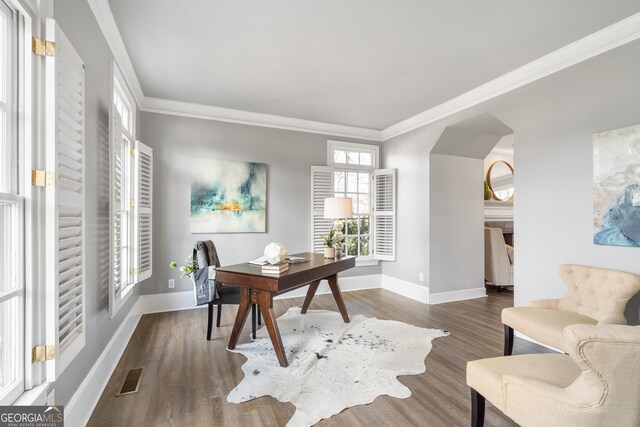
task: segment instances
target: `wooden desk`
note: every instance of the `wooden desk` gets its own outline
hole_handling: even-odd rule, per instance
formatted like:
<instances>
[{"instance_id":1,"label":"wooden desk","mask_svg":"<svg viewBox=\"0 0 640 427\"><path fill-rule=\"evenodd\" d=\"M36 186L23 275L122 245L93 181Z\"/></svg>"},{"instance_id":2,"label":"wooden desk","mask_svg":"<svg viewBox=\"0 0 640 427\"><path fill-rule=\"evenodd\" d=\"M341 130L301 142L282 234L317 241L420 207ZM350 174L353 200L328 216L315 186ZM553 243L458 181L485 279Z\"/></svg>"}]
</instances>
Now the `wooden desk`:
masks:
<instances>
[{"instance_id":1,"label":"wooden desk","mask_svg":"<svg viewBox=\"0 0 640 427\"><path fill-rule=\"evenodd\" d=\"M261 312L280 365L286 367L288 363L276 320L273 316L272 310L273 296L288 292L306 285L309 287L302 309L302 314L306 313L321 280L327 279L332 293L344 321L349 322L348 314L338 285L337 274L355 266L355 257L343 257L339 259L324 259L323 254L311 253L301 253L293 255L309 259L308 262L292 264L289 270L277 277L261 274L261 266L253 265L246 263L217 268L216 280L221 283L236 285L241 287L241 299L237 314L228 346L229 350L235 348L241 331L247 318L251 304L259 304Z\"/></svg>"}]
</instances>

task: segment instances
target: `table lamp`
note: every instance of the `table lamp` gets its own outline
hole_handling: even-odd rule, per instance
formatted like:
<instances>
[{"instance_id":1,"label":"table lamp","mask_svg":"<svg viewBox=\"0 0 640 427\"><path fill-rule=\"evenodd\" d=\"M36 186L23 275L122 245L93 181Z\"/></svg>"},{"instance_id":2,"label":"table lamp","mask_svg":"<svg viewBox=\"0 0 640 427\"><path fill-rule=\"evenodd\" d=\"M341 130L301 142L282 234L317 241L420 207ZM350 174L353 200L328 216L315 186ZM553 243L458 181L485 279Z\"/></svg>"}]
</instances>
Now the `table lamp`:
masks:
<instances>
[{"instance_id":1,"label":"table lamp","mask_svg":"<svg viewBox=\"0 0 640 427\"><path fill-rule=\"evenodd\" d=\"M352 198L324 198L324 219L335 219L332 229L338 229L340 220L353 217ZM328 256L328 258L333 258L332 256Z\"/></svg>"}]
</instances>

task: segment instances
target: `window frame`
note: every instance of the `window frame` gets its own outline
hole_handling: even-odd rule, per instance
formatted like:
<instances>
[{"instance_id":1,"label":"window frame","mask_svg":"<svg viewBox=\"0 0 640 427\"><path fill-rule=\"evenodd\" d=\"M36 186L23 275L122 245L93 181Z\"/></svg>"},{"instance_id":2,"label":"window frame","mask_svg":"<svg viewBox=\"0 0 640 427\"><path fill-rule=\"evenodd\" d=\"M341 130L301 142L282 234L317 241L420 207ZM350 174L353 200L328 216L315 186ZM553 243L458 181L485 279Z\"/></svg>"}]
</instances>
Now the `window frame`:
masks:
<instances>
[{"instance_id":1,"label":"window frame","mask_svg":"<svg viewBox=\"0 0 640 427\"><path fill-rule=\"evenodd\" d=\"M35 114L32 93L39 93L39 87L34 77L30 40L32 36L32 21L38 14L38 9L30 2L23 0L4 0L2 6L7 8L10 13L12 39L9 46L7 58L11 57L11 76L5 81L7 95L11 97L6 104L7 122L12 128L6 132L13 146L10 158L7 176L10 182L0 198L16 205L16 279L21 286L4 294L2 299L6 301L18 297L18 343L16 363L20 366L17 378L10 388L6 388L0 395L0 404L7 405L12 404L24 395L25 391L40 383L42 377L37 366L31 365L31 348L37 338L44 330L44 326L38 314L38 301L35 296L41 289L41 285L35 282L34 265L38 265L39 261L35 256L38 246L38 235L35 222L37 219L31 184L31 171L35 145L33 139L34 133L32 127Z\"/></svg>"},{"instance_id":2,"label":"window frame","mask_svg":"<svg viewBox=\"0 0 640 427\"><path fill-rule=\"evenodd\" d=\"M135 152L136 142L135 138L136 124L136 103L123 75L116 61L112 60L111 100L110 111L120 114L116 102L116 98L120 99L128 111L127 127L121 117L123 139L125 144L123 159L127 159L126 163L126 174L123 170L124 177L122 188L127 193L122 196L122 229L121 249L127 255L121 257L123 264L122 269L123 277L127 277L126 284L121 284L120 298L118 302L109 302L115 307L109 312L114 316L130 297L137 282L132 274L131 270L135 264L135 252L136 242L134 230L136 217L134 206L126 202L135 198L135 185L136 157L129 154ZM111 145L111 134L109 137ZM110 255L110 262L113 262ZM114 185L111 181L109 185ZM112 228L109 233L113 233Z\"/></svg>"},{"instance_id":3,"label":"window frame","mask_svg":"<svg viewBox=\"0 0 640 427\"><path fill-rule=\"evenodd\" d=\"M375 145L333 140L327 140L327 165L333 168L334 179L335 181L335 172L368 172L371 179L379 166L379 146ZM373 179L369 180L369 231L368 235L369 239L369 255L365 256L357 256L356 261L356 266L374 266L379 264L379 260L375 259L373 251L374 247L374 231L375 219L373 214L374 198L375 197ZM367 152L371 154L372 158L372 165L365 165L345 163L336 163L334 160L334 152L337 150ZM335 185L334 183L333 193L336 198ZM348 237L345 233L345 245ZM360 230L358 230L358 236L361 237ZM348 226L345 222L345 232ZM360 212L354 216L358 215L363 216ZM345 196L347 193L345 186Z\"/></svg>"}]
</instances>

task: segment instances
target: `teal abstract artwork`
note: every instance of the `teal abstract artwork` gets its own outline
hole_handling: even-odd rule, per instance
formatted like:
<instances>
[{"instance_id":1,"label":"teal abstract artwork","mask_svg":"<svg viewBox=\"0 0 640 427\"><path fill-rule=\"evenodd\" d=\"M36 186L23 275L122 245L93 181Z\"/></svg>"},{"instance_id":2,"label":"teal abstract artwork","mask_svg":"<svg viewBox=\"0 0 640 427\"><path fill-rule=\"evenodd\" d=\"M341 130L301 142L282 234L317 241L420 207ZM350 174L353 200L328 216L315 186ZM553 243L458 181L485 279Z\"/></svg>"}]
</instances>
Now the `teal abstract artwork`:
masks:
<instances>
[{"instance_id":1,"label":"teal abstract artwork","mask_svg":"<svg viewBox=\"0 0 640 427\"><path fill-rule=\"evenodd\" d=\"M253 233L266 231L267 175L267 165L262 163L205 159L194 159L192 163L191 180L191 233Z\"/></svg>"}]
</instances>

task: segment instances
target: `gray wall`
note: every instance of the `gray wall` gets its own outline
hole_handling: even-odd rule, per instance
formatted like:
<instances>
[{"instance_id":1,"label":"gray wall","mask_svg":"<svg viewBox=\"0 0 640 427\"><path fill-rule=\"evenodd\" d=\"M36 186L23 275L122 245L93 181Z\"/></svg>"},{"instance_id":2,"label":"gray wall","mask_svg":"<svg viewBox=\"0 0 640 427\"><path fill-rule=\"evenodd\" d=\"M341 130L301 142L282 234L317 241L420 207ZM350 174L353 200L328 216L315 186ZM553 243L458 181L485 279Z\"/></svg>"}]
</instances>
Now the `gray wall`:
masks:
<instances>
[{"instance_id":1,"label":"gray wall","mask_svg":"<svg viewBox=\"0 0 640 427\"><path fill-rule=\"evenodd\" d=\"M429 179L429 152L442 132L442 128L425 127L385 142L381 146L381 167L386 168L397 168L396 247L396 262L382 262L382 270L383 274L428 287L429 267L429 254L428 250L429 228L429 191L428 187ZM425 282L419 282L419 273L423 273Z\"/></svg>"},{"instance_id":2,"label":"gray wall","mask_svg":"<svg viewBox=\"0 0 640 427\"><path fill-rule=\"evenodd\" d=\"M193 290L189 279L177 280L175 289L168 289L168 279L178 277L177 272L167 267L170 261L182 261L190 254L195 241L211 239L216 245L222 264L241 263L261 256L265 245L272 241L282 242L290 253L310 251L310 165L326 165L327 139L339 139L326 136L228 123L142 112L141 140L154 149L154 164L153 253L154 259L153 276L141 289L141 294L148 294ZM195 158L206 158L226 160L239 160L266 163L268 167L267 233L205 234L190 234L190 161ZM379 274L381 266L370 267L357 267L344 275Z\"/></svg>"},{"instance_id":3,"label":"gray wall","mask_svg":"<svg viewBox=\"0 0 640 427\"><path fill-rule=\"evenodd\" d=\"M414 199L428 197L426 176L416 168L426 168L426 155L445 126L482 113L490 113L514 130L516 164L514 214L516 257L515 266L515 304L524 305L533 299L561 296L566 291L557 274L558 265L564 263L580 263L640 273L640 249L593 245L592 166L592 134L640 123L640 42L636 41L472 108L384 143L382 161L383 167L399 167L399 177L405 173L420 181L420 190L416 192L418 184L398 178L398 210L405 220L417 225L418 235L405 242L402 232L398 236L399 253L407 253L413 244L421 259L413 264L399 256L397 263L384 263L382 273L413 281L406 271L424 267L428 254L429 231L423 227L424 210ZM640 297L636 297L626 310L631 321L637 324L640 310ZM396 161L400 154L406 162ZM455 268L456 260L452 259L450 266ZM401 196L408 192L413 199ZM418 240L426 243L417 245Z\"/></svg>"},{"instance_id":4,"label":"gray wall","mask_svg":"<svg viewBox=\"0 0 640 427\"><path fill-rule=\"evenodd\" d=\"M66 405L130 310L137 298L137 291L113 320L108 317L108 295L109 273L108 267L109 245L108 201L109 195L108 170L108 126L110 95L111 67L111 52L93 15L86 1L80 0L54 1L54 17L83 60L86 68L86 134L85 138L86 150L85 154L86 168L86 267L86 345L76 358L58 378L55 384L56 403Z\"/></svg>"},{"instance_id":5,"label":"gray wall","mask_svg":"<svg viewBox=\"0 0 640 427\"><path fill-rule=\"evenodd\" d=\"M429 288L430 294L480 288L484 287L484 268L483 255L484 251L483 216L484 206L482 188L483 161L479 159L436 154L431 153L430 158L429 177L430 195L429 202L430 222L430 257Z\"/></svg>"}]
</instances>

